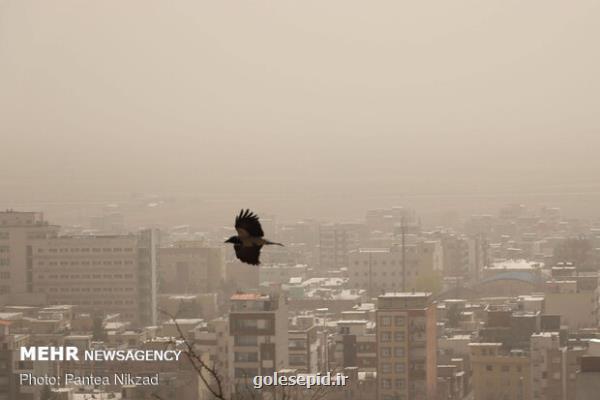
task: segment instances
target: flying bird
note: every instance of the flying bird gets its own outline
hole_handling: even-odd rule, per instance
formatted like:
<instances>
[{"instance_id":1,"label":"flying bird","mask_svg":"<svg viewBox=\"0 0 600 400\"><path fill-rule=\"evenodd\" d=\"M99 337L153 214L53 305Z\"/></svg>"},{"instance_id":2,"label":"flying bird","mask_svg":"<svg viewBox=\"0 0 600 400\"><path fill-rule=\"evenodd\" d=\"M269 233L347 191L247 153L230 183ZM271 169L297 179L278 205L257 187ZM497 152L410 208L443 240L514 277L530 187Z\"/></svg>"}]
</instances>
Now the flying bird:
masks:
<instances>
[{"instance_id":1,"label":"flying bird","mask_svg":"<svg viewBox=\"0 0 600 400\"><path fill-rule=\"evenodd\" d=\"M272 242L263 238L264 234L258 216L253 213L248 209L244 210L242 209L235 220L235 228L237 232L237 236L233 236L226 240L225 243L232 243L237 257L242 262L252 265L259 265L261 260L259 260L261 248L265 245L275 245L282 246L284 244Z\"/></svg>"}]
</instances>

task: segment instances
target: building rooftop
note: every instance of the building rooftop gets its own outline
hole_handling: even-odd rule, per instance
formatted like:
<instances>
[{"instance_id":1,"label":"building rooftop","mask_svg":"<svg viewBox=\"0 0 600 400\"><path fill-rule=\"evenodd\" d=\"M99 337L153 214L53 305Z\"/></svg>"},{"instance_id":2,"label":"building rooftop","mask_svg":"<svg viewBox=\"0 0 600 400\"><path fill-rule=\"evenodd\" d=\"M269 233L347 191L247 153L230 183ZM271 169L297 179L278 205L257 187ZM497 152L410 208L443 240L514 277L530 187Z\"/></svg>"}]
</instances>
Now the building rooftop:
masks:
<instances>
[{"instance_id":1,"label":"building rooftop","mask_svg":"<svg viewBox=\"0 0 600 400\"><path fill-rule=\"evenodd\" d=\"M369 322L366 320L341 320L337 321L337 324L341 325L345 324L352 325L359 325L366 324Z\"/></svg>"},{"instance_id":2,"label":"building rooftop","mask_svg":"<svg viewBox=\"0 0 600 400\"><path fill-rule=\"evenodd\" d=\"M415 297L413 298L420 297L430 297L432 293L430 292L388 292L384 294L379 296L379 298L398 298Z\"/></svg>"},{"instance_id":3,"label":"building rooftop","mask_svg":"<svg viewBox=\"0 0 600 400\"><path fill-rule=\"evenodd\" d=\"M236 293L231 296L230 300L242 301L261 300L268 300L269 296L264 294L254 293Z\"/></svg>"},{"instance_id":4,"label":"building rooftop","mask_svg":"<svg viewBox=\"0 0 600 400\"><path fill-rule=\"evenodd\" d=\"M543 337L550 338L554 336L559 336L559 333L557 332L540 332L538 333L532 333L532 337ZM594 340L598 340L596 339L591 339ZM600 340L599 341L600 343Z\"/></svg>"},{"instance_id":5,"label":"building rooftop","mask_svg":"<svg viewBox=\"0 0 600 400\"><path fill-rule=\"evenodd\" d=\"M361 248L357 251L360 253L390 253L390 249L388 248Z\"/></svg>"},{"instance_id":6,"label":"building rooftop","mask_svg":"<svg viewBox=\"0 0 600 400\"><path fill-rule=\"evenodd\" d=\"M0 320L15 320L23 318L23 314L21 313L13 313L5 312L7 313L0 312Z\"/></svg>"},{"instance_id":7,"label":"building rooftop","mask_svg":"<svg viewBox=\"0 0 600 400\"><path fill-rule=\"evenodd\" d=\"M543 267L544 263L535 262L522 259L518 259L516 260L507 260L499 262L495 262L490 266L486 267L486 269L493 270L497 270L508 269L513 270L517 269L522 270L530 270L539 268Z\"/></svg>"}]
</instances>

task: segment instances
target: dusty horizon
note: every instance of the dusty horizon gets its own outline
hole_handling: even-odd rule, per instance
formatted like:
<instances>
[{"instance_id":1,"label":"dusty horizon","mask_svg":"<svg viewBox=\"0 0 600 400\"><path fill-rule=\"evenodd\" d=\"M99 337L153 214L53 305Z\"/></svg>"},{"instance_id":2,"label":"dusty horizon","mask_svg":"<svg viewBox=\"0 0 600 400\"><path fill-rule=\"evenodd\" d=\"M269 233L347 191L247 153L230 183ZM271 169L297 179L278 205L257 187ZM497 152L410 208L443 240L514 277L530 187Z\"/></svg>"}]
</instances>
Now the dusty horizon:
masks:
<instances>
[{"instance_id":1,"label":"dusty horizon","mask_svg":"<svg viewBox=\"0 0 600 400\"><path fill-rule=\"evenodd\" d=\"M387 1L371 7L359 2L262 3L229 5L187 1L173 5L158 1L102 2L56 1L4 1L0 1L0 133L4 150L0 163L0 207L41 208L44 204L110 202L128 198L134 193L205 199L229 199L220 213L251 205L291 217L326 216L349 218L359 210L397 205L468 213L512 201L563 207L568 212L597 216L600 193L597 177L600 165L595 153L599 145L598 97L600 57L594 42L600 33L596 23L600 5L592 1L563 2L439 2L404 5ZM481 199L490 199L489 207L481 207Z\"/></svg>"}]
</instances>

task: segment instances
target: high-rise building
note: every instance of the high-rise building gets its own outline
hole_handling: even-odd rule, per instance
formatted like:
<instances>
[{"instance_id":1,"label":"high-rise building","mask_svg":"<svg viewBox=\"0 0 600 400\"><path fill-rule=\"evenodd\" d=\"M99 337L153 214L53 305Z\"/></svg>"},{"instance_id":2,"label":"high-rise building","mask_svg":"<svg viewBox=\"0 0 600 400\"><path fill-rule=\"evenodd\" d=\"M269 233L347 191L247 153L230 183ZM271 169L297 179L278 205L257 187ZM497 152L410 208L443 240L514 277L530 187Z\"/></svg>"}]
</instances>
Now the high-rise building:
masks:
<instances>
[{"instance_id":1,"label":"high-rise building","mask_svg":"<svg viewBox=\"0 0 600 400\"><path fill-rule=\"evenodd\" d=\"M451 233L443 234L441 239L443 258L443 264L444 276L463 277L468 277L470 272L469 263L469 242L466 237Z\"/></svg>"},{"instance_id":2,"label":"high-rise building","mask_svg":"<svg viewBox=\"0 0 600 400\"><path fill-rule=\"evenodd\" d=\"M223 389L226 393L226 396L229 397L232 384L228 379L229 369L229 355L231 350L232 340L229 334L229 320L223 316L210 321L200 328L195 330L194 347L198 350L200 354L203 354L208 365L211 365L221 381ZM212 377L210 382L214 381L214 377Z\"/></svg>"},{"instance_id":3,"label":"high-rise building","mask_svg":"<svg viewBox=\"0 0 600 400\"><path fill-rule=\"evenodd\" d=\"M145 229L139 232L138 237L137 249L138 255L137 269L138 295L138 321L143 325L156 325L158 321L158 249L160 245L160 233L158 229Z\"/></svg>"},{"instance_id":4,"label":"high-rise building","mask_svg":"<svg viewBox=\"0 0 600 400\"><path fill-rule=\"evenodd\" d=\"M441 247L440 243L436 241L421 241L415 244L407 244L404 252L400 246L380 249L360 249L350 253L348 269L350 288L360 289L367 289L368 295L373 296L390 291L414 290L423 289L432 289L425 286L436 276L441 280L442 267L443 263Z\"/></svg>"},{"instance_id":5,"label":"high-rise building","mask_svg":"<svg viewBox=\"0 0 600 400\"><path fill-rule=\"evenodd\" d=\"M388 293L378 297L378 306L376 316L378 393L376 397L380 400L413 399L436 400L437 367L436 306L432 301L431 293L421 292L403 292L401 293Z\"/></svg>"},{"instance_id":6,"label":"high-rise building","mask_svg":"<svg viewBox=\"0 0 600 400\"><path fill-rule=\"evenodd\" d=\"M12 295L11 301L16 302L14 296L26 294L30 297L33 292L33 258L32 246L37 240L55 237L59 230L58 226L48 224L43 218L43 214L34 212L19 212L8 210L0 213L0 298L3 294L7 300L8 295ZM26 298L22 295L19 303L24 304Z\"/></svg>"},{"instance_id":7,"label":"high-rise building","mask_svg":"<svg viewBox=\"0 0 600 400\"><path fill-rule=\"evenodd\" d=\"M329 224L321 225L319 229L319 264L322 269L337 269L348 266L349 256L350 251L358 249L365 230L364 224L352 223L338 223L334 224Z\"/></svg>"},{"instance_id":8,"label":"high-rise building","mask_svg":"<svg viewBox=\"0 0 600 400\"><path fill-rule=\"evenodd\" d=\"M292 318L289 324L288 331L289 347L288 345L289 361L289 367L295 369L300 373L312 373L323 372L325 369L321 357L322 353L323 339L322 335L319 335L319 328L316 322L316 318L311 315L304 315Z\"/></svg>"},{"instance_id":9,"label":"high-rise building","mask_svg":"<svg viewBox=\"0 0 600 400\"><path fill-rule=\"evenodd\" d=\"M476 235L467 239L468 245L468 269L469 271L468 276L472 282L478 282L481 277L481 272L485 265L489 265L487 245L484 235Z\"/></svg>"},{"instance_id":10,"label":"high-rise building","mask_svg":"<svg viewBox=\"0 0 600 400\"><path fill-rule=\"evenodd\" d=\"M99 314L119 313L124 319L145 325L156 324L156 249L158 242L156 231L146 230L137 235L97 236L65 236L36 241L31 247L33 271L33 291L46 294L48 304L72 304L83 310Z\"/></svg>"},{"instance_id":11,"label":"high-rise building","mask_svg":"<svg viewBox=\"0 0 600 400\"><path fill-rule=\"evenodd\" d=\"M15 334L11 332L12 321L0 319L0 400L18 400L22 399L35 400L40 400L43 388L41 385L34 385L20 384L19 378L19 374L23 374L35 376L53 375L56 371L53 370L54 363L46 362L20 361L19 356L20 348L24 346L31 346L30 336L23 334Z\"/></svg>"},{"instance_id":12,"label":"high-rise building","mask_svg":"<svg viewBox=\"0 0 600 400\"><path fill-rule=\"evenodd\" d=\"M175 243L172 247L159 248L159 291L163 293L208 293L216 291L225 278L225 262L224 249L219 247L208 247L199 242L183 241Z\"/></svg>"},{"instance_id":13,"label":"high-rise building","mask_svg":"<svg viewBox=\"0 0 600 400\"><path fill-rule=\"evenodd\" d=\"M361 371L376 371L377 365L377 347L376 336L372 322L365 320L348 320L342 320L337 322L337 332L332 338L334 348L330 360L330 365L331 369L341 370L348 367L357 367Z\"/></svg>"},{"instance_id":14,"label":"high-rise building","mask_svg":"<svg viewBox=\"0 0 600 400\"><path fill-rule=\"evenodd\" d=\"M229 362L230 370L229 381L233 383L234 391L238 392L251 389L251 379L258 375L271 375L276 371L287 368L289 363L288 352L288 310L285 297L275 294L238 293L231 297L231 307L229 315L229 333L232 338L233 344Z\"/></svg>"}]
</instances>

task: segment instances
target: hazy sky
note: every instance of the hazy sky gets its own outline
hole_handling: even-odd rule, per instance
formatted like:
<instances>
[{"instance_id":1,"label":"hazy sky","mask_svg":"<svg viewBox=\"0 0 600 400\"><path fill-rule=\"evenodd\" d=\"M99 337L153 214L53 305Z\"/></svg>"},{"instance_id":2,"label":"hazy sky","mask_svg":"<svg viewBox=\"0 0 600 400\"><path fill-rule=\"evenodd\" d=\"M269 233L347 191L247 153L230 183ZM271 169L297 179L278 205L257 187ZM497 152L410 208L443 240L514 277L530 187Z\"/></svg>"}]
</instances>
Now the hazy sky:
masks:
<instances>
[{"instance_id":1,"label":"hazy sky","mask_svg":"<svg viewBox=\"0 0 600 400\"><path fill-rule=\"evenodd\" d=\"M17 195L42 199L60 192L68 198L95 190L103 192L160 191L198 192L251 187L256 182L273 191L335 190L338 185L388 193L538 191L595 186L600 170L600 23L600 4L597 0L463 1L290 1L0 0L0 204Z\"/></svg>"}]
</instances>

